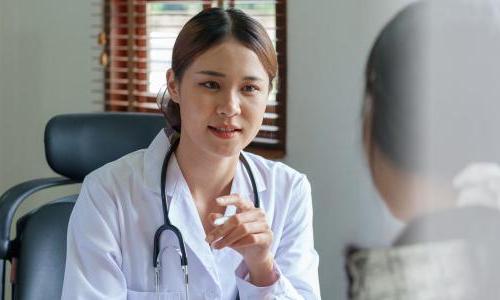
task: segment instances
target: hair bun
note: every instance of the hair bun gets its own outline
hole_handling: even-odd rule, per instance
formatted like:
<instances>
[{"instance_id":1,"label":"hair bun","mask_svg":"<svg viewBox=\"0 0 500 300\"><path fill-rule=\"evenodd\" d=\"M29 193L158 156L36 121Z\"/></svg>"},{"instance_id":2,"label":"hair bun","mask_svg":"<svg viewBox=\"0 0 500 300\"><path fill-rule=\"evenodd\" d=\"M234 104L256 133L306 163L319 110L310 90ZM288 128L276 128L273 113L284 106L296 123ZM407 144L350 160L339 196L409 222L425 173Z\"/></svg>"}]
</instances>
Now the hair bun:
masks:
<instances>
[{"instance_id":1,"label":"hair bun","mask_svg":"<svg viewBox=\"0 0 500 300\"><path fill-rule=\"evenodd\" d=\"M166 124L165 131L168 137L171 142L180 136L181 124L180 112L180 108L178 104L171 100L169 96L167 86L163 85L160 89L157 95L156 101L159 109L164 115L166 120Z\"/></svg>"}]
</instances>

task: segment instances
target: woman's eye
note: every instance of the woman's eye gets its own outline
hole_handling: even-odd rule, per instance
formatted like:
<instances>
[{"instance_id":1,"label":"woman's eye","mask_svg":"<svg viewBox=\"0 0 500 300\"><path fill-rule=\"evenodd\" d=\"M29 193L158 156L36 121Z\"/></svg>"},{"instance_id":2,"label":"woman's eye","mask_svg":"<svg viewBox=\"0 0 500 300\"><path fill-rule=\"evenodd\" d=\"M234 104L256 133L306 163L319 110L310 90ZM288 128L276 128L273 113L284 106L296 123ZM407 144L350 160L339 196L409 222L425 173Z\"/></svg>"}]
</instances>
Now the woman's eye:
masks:
<instances>
[{"instance_id":1,"label":"woman's eye","mask_svg":"<svg viewBox=\"0 0 500 300\"><path fill-rule=\"evenodd\" d=\"M259 90L258 87L257 87L253 85L245 85L242 89L243 92L251 93Z\"/></svg>"},{"instance_id":2,"label":"woman's eye","mask_svg":"<svg viewBox=\"0 0 500 300\"><path fill-rule=\"evenodd\" d=\"M209 89L216 89L220 88L219 84L217 82L211 81L206 81L208 82L204 82L200 84L202 86Z\"/></svg>"}]
</instances>

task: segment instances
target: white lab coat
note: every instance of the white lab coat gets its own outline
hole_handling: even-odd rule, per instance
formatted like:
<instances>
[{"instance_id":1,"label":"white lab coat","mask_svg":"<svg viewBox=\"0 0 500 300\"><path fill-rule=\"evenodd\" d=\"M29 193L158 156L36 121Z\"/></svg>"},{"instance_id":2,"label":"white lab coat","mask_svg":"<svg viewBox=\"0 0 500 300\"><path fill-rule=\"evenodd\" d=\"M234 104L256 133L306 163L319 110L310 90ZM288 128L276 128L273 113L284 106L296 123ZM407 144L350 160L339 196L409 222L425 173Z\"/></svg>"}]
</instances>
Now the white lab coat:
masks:
<instances>
[{"instance_id":1,"label":"white lab coat","mask_svg":"<svg viewBox=\"0 0 500 300\"><path fill-rule=\"evenodd\" d=\"M162 162L169 146L168 140L162 130L148 148L131 153L94 171L85 178L82 188L69 222L66 265L62 298L67 300L86 299L157 299L152 256L154 233L163 222L160 188L160 176ZM279 162L273 162L251 154L245 153L255 177L262 207L265 211L274 235L274 239L271 250L275 259L275 270L279 275L279 280L269 287L257 287L247 281L248 271L240 253L228 248L213 251L206 242L204 230L187 185L174 156L170 160L167 172L166 192L171 222L181 230L185 241L189 268L189 289L190 299L235 299L238 290L241 299L319 299L318 256L314 248L312 220L313 216L310 185L305 176ZM175 237L170 233L164 233L161 239L162 248L166 248L161 257L161 299L185 299L183 277L179 257L174 248L177 244ZM230 191L253 201L253 192L249 178L240 162Z\"/></svg>"}]
</instances>

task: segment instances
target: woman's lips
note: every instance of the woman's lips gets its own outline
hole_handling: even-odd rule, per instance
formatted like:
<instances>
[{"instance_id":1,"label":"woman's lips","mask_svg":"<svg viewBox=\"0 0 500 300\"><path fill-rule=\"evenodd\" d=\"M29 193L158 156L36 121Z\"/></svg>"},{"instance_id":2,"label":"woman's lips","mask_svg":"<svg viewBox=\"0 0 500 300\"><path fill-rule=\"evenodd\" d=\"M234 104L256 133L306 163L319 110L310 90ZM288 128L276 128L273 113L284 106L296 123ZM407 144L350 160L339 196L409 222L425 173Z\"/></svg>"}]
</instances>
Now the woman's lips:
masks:
<instances>
[{"instance_id":1,"label":"woman's lips","mask_svg":"<svg viewBox=\"0 0 500 300\"><path fill-rule=\"evenodd\" d=\"M234 137L240 133L241 129L235 127L227 126L215 127L217 126L208 126L209 130L216 136L223 139L230 139Z\"/></svg>"}]
</instances>

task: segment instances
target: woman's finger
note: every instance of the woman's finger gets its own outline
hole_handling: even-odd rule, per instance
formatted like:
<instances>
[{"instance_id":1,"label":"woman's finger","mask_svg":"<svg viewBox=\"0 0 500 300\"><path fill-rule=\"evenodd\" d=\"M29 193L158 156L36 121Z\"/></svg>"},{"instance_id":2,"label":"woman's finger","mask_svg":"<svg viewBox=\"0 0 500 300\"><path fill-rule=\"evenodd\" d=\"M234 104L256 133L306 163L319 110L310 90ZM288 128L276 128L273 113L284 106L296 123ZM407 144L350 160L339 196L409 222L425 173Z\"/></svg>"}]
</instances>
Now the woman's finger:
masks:
<instances>
[{"instance_id":1,"label":"woman's finger","mask_svg":"<svg viewBox=\"0 0 500 300\"><path fill-rule=\"evenodd\" d=\"M249 223L246 223L236 228L232 231L217 241L212 245L216 249L225 247L230 246L237 241L238 241L246 236L253 234L266 233L269 229L269 225L265 222L253 222Z\"/></svg>"},{"instance_id":2,"label":"woman's finger","mask_svg":"<svg viewBox=\"0 0 500 300\"><path fill-rule=\"evenodd\" d=\"M235 215L231 217L222 225L218 226L207 235L206 242L210 243L226 235L231 231L245 223L255 222L261 220L265 221L265 214L262 210L258 209L254 209L252 210L243 212Z\"/></svg>"},{"instance_id":3,"label":"woman's finger","mask_svg":"<svg viewBox=\"0 0 500 300\"><path fill-rule=\"evenodd\" d=\"M230 247L236 250L242 250L246 248L252 247L256 245L269 245L272 243L273 237L272 231L268 232L249 235L248 235L232 243Z\"/></svg>"},{"instance_id":4,"label":"woman's finger","mask_svg":"<svg viewBox=\"0 0 500 300\"><path fill-rule=\"evenodd\" d=\"M216 198L216 201L218 205L223 206L233 205L237 207L241 212L249 210L253 208L254 208L254 203L250 201L242 198L240 195L236 194L232 194L232 195L223 196Z\"/></svg>"}]
</instances>

